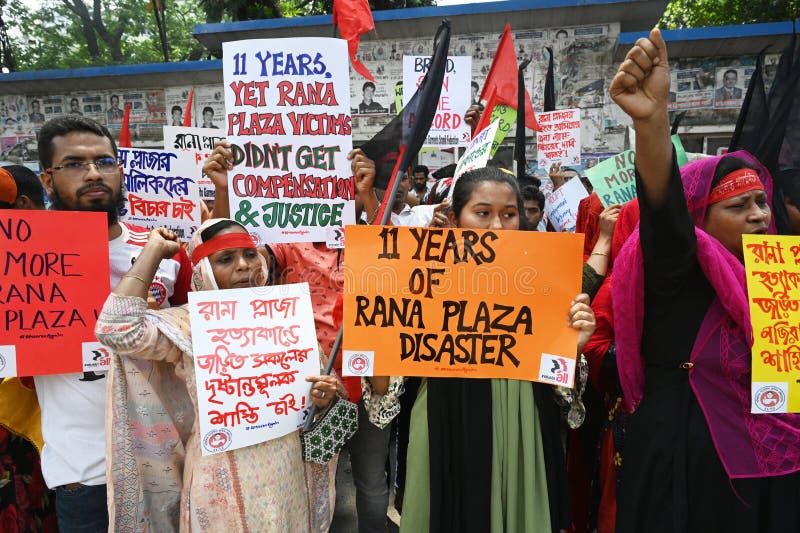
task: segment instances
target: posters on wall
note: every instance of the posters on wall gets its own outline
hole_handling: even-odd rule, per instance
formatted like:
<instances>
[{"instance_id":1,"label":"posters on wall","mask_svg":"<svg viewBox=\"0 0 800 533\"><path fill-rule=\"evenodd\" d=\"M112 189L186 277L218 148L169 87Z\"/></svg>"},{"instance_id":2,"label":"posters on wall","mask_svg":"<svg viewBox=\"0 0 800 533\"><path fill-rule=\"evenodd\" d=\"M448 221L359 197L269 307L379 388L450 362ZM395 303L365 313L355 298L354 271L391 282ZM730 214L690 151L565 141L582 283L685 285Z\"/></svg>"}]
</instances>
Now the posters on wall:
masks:
<instances>
[{"instance_id":1,"label":"posters on wall","mask_svg":"<svg viewBox=\"0 0 800 533\"><path fill-rule=\"evenodd\" d=\"M225 129L225 111L224 92L222 86L200 86L195 89L193 105L193 122L197 127L211 129Z\"/></svg>"},{"instance_id":2,"label":"posters on wall","mask_svg":"<svg viewBox=\"0 0 800 533\"><path fill-rule=\"evenodd\" d=\"M714 108L732 108L739 109L742 104L750 78L755 69L753 66L743 66L731 67L717 66L715 73Z\"/></svg>"},{"instance_id":3,"label":"posters on wall","mask_svg":"<svg viewBox=\"0 0 800 533\"><path fill-rule=\"evenodd\" d=\"M671 81L669 96L669 110L681 110L711 107L713 102L713 73L705 68L673 68L670 73Z\"/></svg>"},{"instance_id":4,"label":"posters on wall","mask_svg":"<svg viewBox=\"0 0 800 533\"><path fill-rule=\"evenodd\" d=\"M187 103L191 88L189 87L172 87L164 90L165 100L166 125L173 126L183 126ZM196 116L193 112L192 116L194 120Z\"/></svg>"}]
</instances>

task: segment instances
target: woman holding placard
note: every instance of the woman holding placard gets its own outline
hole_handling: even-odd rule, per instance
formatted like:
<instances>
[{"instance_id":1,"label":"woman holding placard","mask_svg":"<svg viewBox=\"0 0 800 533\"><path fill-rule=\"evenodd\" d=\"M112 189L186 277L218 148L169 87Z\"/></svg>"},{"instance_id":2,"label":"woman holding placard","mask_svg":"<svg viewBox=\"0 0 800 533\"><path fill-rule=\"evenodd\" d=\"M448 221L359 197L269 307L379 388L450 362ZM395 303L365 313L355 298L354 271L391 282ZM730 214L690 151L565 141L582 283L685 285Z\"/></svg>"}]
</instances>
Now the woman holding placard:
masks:
<instances>
[{"instance_id":1,"label":"woman holding placard","mask_svg":"<svg viewBox=\"0 0 800 533\"><path fill-rule=\"evenodd\" d=\"M637 188L641 215L640 224L615 260L612 286L617 365L626 402L634 410L627 427L618 500L617 532L739 532L800 531L800 414L751 414L750 390L752 329L750 325L743 259L742 234L774 232L770 207L772 184L768 171L749 153L739 152L693 162L678 169L670 137L668 110L670 80L666 46L659 30L653 30L648 39L641 38L627 55L610 87L611 98L633 119L636 131Z\"/></svg>"},{"instance_id":2,"label":"woman holding placard","mask_svg":"<svg viewBox=\"0 0 800 533\"><path fill-rule=\"evenodd\" d=\"M318 498L324 499L332 479L309 479L309 489L297 431L268 442L202 457L197 418L197 400L189 314L187 306L148 312L145 298L160 260L173 256L180 245L175 234L165 229L152 230L140 256L109 297L95 327L98 339L115 352L136 360L139 371L146 373L160 396L156 399L126 388L123 380L112 380L111 404L108 408L109 519L115 530L188 531L303 531L327 528L332 512L331 506L317 505ZM264 286L267 280L267 264L243 226L225 218L205 221L196 232L187 250L193 265L192 285L194 291ZM312 401L319 408L326 408L337 395L337 382L334 376L310 376Z\"/></svg>"},{"instance_id":3,"label":"woman holding placard","mask_svg":"<svg viewBox=\"0 0 800 533\"><path fill-rule=\"evenodd\" d=\"M555 532L569 527L565 465L560 435L560 419L553 386L509 379L423 379L412 411L405 496L400 531L519 532ZM467 172L456 182L449 222L456 227L482 229L519 229L523 210L521 197L514 177L496 168L484 168ZM571 327L579 329L578 354L594 330L594 318L586 295L579 295L571 304L568 319ZM385 390L386 383L373 376L372 387ZM386 401L385 409L390 413L397 407Z\"/></svg>"}]
</instances>

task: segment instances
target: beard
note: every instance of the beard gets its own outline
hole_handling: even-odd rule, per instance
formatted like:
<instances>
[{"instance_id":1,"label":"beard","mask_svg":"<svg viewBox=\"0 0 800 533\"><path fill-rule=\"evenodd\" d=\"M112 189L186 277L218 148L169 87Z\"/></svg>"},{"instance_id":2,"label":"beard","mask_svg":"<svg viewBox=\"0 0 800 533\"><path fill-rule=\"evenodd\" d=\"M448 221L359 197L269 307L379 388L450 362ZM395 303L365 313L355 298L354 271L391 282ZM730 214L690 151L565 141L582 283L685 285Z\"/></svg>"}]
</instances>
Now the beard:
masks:
<instances>
[{"instance_id":1,"label":"beard","mask_svg":"<svg viewBox=\"0 0 800 533\"><path fill-rule=\"evenodd\" d=\"M110 200L101 200L99 199L91 201L87 207L80 208L76 205L69 205L59 194L55 184L53 184L52 193L50 198L53 210L66 211L106 212L109 227L117 223L119 219L120 214L124 212L125 198L122 188L115 197L113 192L107 185L103 184L98 185L107 190L111 195ZM87 184L76 191L76 196L80 196L85 189L94 188L99 184Z\"/></svg>"}]
</instances>

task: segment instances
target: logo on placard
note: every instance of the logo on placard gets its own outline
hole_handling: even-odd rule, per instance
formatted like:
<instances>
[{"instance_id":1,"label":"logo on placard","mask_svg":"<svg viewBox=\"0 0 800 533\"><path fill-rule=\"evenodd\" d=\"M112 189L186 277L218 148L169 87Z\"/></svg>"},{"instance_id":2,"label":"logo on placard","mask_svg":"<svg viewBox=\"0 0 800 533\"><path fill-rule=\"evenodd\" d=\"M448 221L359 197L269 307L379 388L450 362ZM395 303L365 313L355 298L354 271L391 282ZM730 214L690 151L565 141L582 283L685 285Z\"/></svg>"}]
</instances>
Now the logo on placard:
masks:
<instances>
[{"instance_id":1,"label":"logo on placard","mask_svg":"<svg viewBox=\"0 0 800 533\"><path fill-rule=\"evenodd\" d=\"M355 375L365 375L369 368L369 361L364 353L356 352L351 355L348 359L348 367L351 373Z\"/></svg>"},{"instance_id":2,"label":"logo on placard","mask_svg":"<svg viewBox=\"0 0 800 533\"><path fill-rule=\"evenodd\" d=\"M754 403L758 409L764 412L771 412L782 411L786 401L786 392L781 388L774 385L767 385L757 389L754 395Z\"/></svg>"},{"instance_id":3,"label":"logo on placard","mask_svg":"<svg viewBox=\"0 0 800 533\"><path fill-rule=\"evenodd\" d=\"M98 342L83 342L82 345L83 372L103 372L109 369L111 361L111 352Z\"/></svg>"},{"instance_id":4,"label":"logo on placard","mask_svg":"<svg viewBox=\"0 0 800 533\"><path fill-rule=\"evenodd\" d=\"M540 381L546 382L558 385L568 386L572 383L575 361L561 356L550 354L542 353L540 364L539 377Z\"/></svg>"},{"instance_id":5,"label":"logo on placard","mask_svg":"<svg viewBox=\"0 0 800 533\"><path fill-rule=\"evenodd\" d=\"M2 354L0 354L0 372L1 372L5 369L6 365L6 361Z\"/></svg>"},{"instance_id":6,"label":"logo on placard","mask_svg":"<svg viewBox=\"0 0 800 533\"><path fill-rule=\"evenodd\" d=\"M214 453L225 451L230 445L232 441L232 434L227 428L219 428L209 431L205 436L203 442L204 448L208 451Z\"/></svg>"},{"instance_id":7,"label":"logo on placard","mask_svg":"<svg viewBox=\"0 0 800 533\"><path fill-rule=\"evenodd\" d=\"M326 231L326 245L330 248L343 248L345 236L344 232L342 228L337 228L329 227Z\"/></svg>"}]
</instances>

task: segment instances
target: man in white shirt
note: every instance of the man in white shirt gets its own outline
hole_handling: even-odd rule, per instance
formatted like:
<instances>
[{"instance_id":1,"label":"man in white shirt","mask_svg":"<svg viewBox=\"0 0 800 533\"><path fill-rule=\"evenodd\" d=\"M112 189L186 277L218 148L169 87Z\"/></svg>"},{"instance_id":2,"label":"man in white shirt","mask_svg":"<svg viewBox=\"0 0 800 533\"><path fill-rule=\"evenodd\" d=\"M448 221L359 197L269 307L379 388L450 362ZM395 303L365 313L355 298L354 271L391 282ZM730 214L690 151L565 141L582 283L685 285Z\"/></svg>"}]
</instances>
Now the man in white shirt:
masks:
<instances>
[{"instance_id":1,"label":"man in white shirt","mask_svg":"<svg viewBox=\"0 0 800 533\"><path fill-rule=\"evenodd\" d=\"M433 218L437 205L419 205L412 207L406 202L409 191L410 183L410 179L408 173L403 173L392 207L391 220L393 225L398 226L409 226L424 227L429 226ZM381 190L379 197L384 196Z\"/></svg>"},{"instance_id":2,"label":"man in white shirt","mask_svg":"<svg viewBox=\"0 0 800 533\"><path fill-rule=\"evenodd\" d=\"M41 459L42 473L48 486L56 490L56 510L60 532L104 532L108 530L105 451L105 414L106 372L85 372L72 374L38 376L34 378L42 416L42 432L45 443ZM119 207L124 203L123 186L123 170L117 159L117 147L109 131L97 122L81 116L71 115L52 119L42 127L38 143L41 167L45 169L40 178L55 210L107 212L109 234L110 286L115 286L137 256L147 238L147 230L118 222ZM185 303L191 272L188 260L183 250L171 260L162 262L150 290L155 305L166 306Z\"/></svg>"},{"instance_id":3,"label":"man in white shirt","mask_svg":"<svg viewBox=\"0 0 800 533\"><path fill-rule=\"evenodd\" d=\"M423 165L417 165L412 172L412 180L411 187L409 191L409 198L413 197L416 201L413 205L419 205L428 203L428 195L434 183L429 182L429 170L427 166Z\"/></svg>"}]
</instances>

